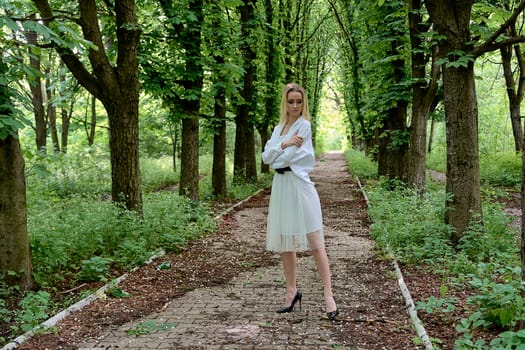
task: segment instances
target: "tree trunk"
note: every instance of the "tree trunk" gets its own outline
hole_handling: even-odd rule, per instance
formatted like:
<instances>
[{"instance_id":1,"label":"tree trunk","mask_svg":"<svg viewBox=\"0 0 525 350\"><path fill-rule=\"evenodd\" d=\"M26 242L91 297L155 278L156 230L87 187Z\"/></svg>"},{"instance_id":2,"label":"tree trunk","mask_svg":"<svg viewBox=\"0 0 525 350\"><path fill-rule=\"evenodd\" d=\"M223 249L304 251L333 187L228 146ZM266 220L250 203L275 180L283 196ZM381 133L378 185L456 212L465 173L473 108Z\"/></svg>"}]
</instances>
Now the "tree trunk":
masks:
<instances>
[{"instance_id":1,"label":"tree trunk","mask_svg":"<svg viewBox=\"0 0 525 350\"><path fill-rule=\"evenodd\" d=\"M174 121L177 119L175 117L171 117L169 123L170 132L170 136L172 143L172 163L173 171L176 172L177 166L177 159L179 155L178 153L179 151L178 145L179 139L179 129L180 131L179 122Z\"/></svg>"},{"instance_id":2,"label":"tree trunk","mask_svg":"<svg viewBox=\"0 0 525 350\"><path fill-rule=\"evenodd\" d=\"M280 52L277 46L277 39L278 32L274 23L274 10L272 0L264 0L267 31L265 31L266 39L266 46L265 50L266 60L266 81L268 85L268 90L265 99L265 116L257 127L261 140L261 148L263 151L268 139L268 134L270 127L279 116L279 112L280 94L281 90L278 86L280 74L283 70L280 58ZM269 173L270 166L261 161L261 173Z\"/></svg>"},{"instance_id":3,"label":"tree trunk","mask_svg":"<svg viewBox=\"0 0 525 350\"><path fill-rule=\"evenodd\" d=\"M248 130L246 152L247 152L246 157L246 182L257 182L257 164L255 152L256 151L255 138L255 133L254 126L250 123Z\"/></svg>"},{"instance_id":4,"label":"tree trunk","mask_svg":"<svg viewBox=\"0 0 525 350\"><path fill-rule=\"evenodd\" d=\"M522 172L521 195L521 245L520 249L521 265L521 273L522 287L525 287L525 215L523 215L525 212L525 152L522 152ZM525 288L522 288L522 296L525 297ZM525 135L525 130L523 130L521 135ZM523 328L523 324L519 325Z\"/></svg>"},{"instance_id":5,"label":"tree trunk","mask_svg":"<svg viewBox=\"0 0 525 350\"><path fill-rule=\"evenodd\" d=\"M0 138L0 274L4 275L3 281L10 285L17 285L25 289L31 289L34 284L32 276L32 264L27 226L26 190L24 167L24 160L16 133L12 130L4 139ZM3 82L7 66L0 57L0 110L0 115L8 121L11 116L13 108L8 87ZM16 272L15 276L7 273L11 271Z\"/></svg>"},{"instance_id":6,"label":"tree trunk","mask_svg":"<svg viewBox=\"0 0 525 350\"><path fill-rule=\"evenodd\" d=\"M236 133L234 163L234 182L241 183L245 181L250 181L257 178L256 167L254 174L255 156L254 135L253 126L250 122L250 111L252 110L253 94L254 89L253 84L255 73L255 61L256 56L255 52L251 46L249 38L250 32L254 25L256 0L247 0L240 8L241 26L242 37L245 39L241 45L241 51L243 58L244 73L243 80L243 86L241 90L241 99L236 118Z\"/></svg>"},{"instance_id":7,"label":"tree trunk","mask_svg":"<svg viewBox=\"0 0 525 350\"><path fill-rule=\"evenodd\" d=\"M425 82L426 74L425 68L429 60L423 50L423 43L421 37L421 33L428 32L430 26L424 22L421 14L422 0L409 0L409 19L410 37L412 49L412 61L411 65L412 79L417 80L413 87L412 98L412 115L410 129L410 139L408 157L408 184L415 189L422 195L425 191L426 173L426 143L427 123L430 107L437 91L437 80L439 76L439 68L432 63L431 78L429 85Z\"/></svg>"},{"instance_id":8,"label":"tree trunk","mask_svg":"<svg viewBox=\"0 0 525 350\"><path fill-rule=\"evenodd\" d=\"M404 139L407 129L406 121L407 119L407 102L400 99L388 112L387 116L383 121L383 127L379 130L378 151L378 175L387 177L390 179L397 179L406 182L408 165L407 163L408 147L409 141ZM404 69L405 61L401 58L392 61L392 80L399 85L404 78ZM399 56L398 43L395 39L391 44L391 52L390 56Z\"/></svg>"},{"instance_id":9,"label":"tree trunk","mask_svg":"<svg viewBox=\"0 0 525 350\"><path fill-rule=\"evenodd\" d=\"M96 100L95 96L91 96L90 111L90 120L89 127L86 131L87 135L88 145L91 146L94 144L95 133L96 129L97 118L96 105Z\"/></svg>"},{"instance_id":10,"label":"tree trunk","mask_svg":"<svg viewBox=\"0 0 525 350\"><path fill-rule=\"evenodd\" d=\"M290 44L291 39L290 34L292 31L292 2L289 0L279 0L279 20L280 38L282 38L282 42L281 46L284 52L283 58L284 62L285 76L285 83L293 82L294 74L292 58L293 56L292 52L292 48Z\"/></svg>"},{"instance_id":11,"label":"tree trunk","mask_svg":"<svg viewBox=\"0 0 525 350\"><path fill-rule=\"evenodd\" d=\"M61 143L62 147L61 150L63 154L67 153L69 128L71 115L66 108L62 108L61 111L62 122L61 125Z\"/></svg>"},{"instance_id":12,"label":"tree trunk","mask_svg":"<svg viewBox=\"0 0 525 350\"><path fill-rule=\"evenodd\" d=\"M28 77L31 94L31 98L35 120L35 139L37 150L45 152L46 150L46 142L47 132L46 128L47 124L46 119L46 113L44 105L44 93L45 89L40 76L33 77ZM38 45L36 32L29 31L27 35L28 44L30 44L29 49L29 58L30 66L37 72L41 73L41 65L40 54L33 50L31 45ZM33 20L36 17L32 16Z\"/></svg>"},{"instance_id":13,"label":"tree trunk","mask_svg":"<svg viewBox=\"0 0 525 350\"><path fill-rule=\"evenodd\" d=\"M246 105L242 105L238 107L237 115L235 117L235 138L234 161L233 181L236 185L244 182L246 165L247 131L248 127L247 114L248 113Z\"/></svg>"},{"instance_id":14,"label":"tree trunk","mask_svg":"<svg viewBox=\"0 0 525 350\"><path fill-rule=\"evenodd\" d=\"M434 118L431 118L430 125L430 129L429 133L428 142L427 152L430 154L432 151L433 141L435 125L435 121Z\"/></svg>"},{"instance_id":15,"label":"tree trunk","mask_svg":"<svg viewBox=\"0 0 525 350\"><path fill-rule=\"evenodd\" d=\"M447 154L446 190L452 197L446 203L445 222L451 225L454 229L451 237L452 243L457 243L473 220L482 220L478 135L478 113L474 74L474 62L468 62L466 66L455 66L443 64L443 74ZM466 50L470 37L470 18L473 0L457 2L454 0L438 1L427 0L427 9L437 32L447 38L439 42L439 51L441 56L453 61L457 58L448 53L454 50Z\"/></svg>"},{"instance_id":16,"label":"tree trunk","mask_svg":"<svg viewBox=\"0 0 525 350\"><path fill-rule=\"evenodd\" d=\"M185 92L193 97L188 98L181 96L176 97L176 104L182 108L181 160L179 194L199 201L199 123L200 101L202 90L204 72L203 71L201 47L202 38L203 0L192 0L187 3L188 11L196 19L192 20L188 19L183 22L172 20L172 26L184 53L184 70L180 82ZM175 19L178 14L170 1L158 0L167 18Z\"/></svg>"},{"instance_id":17,"label":"tree trunk","mask_svg":"<svg viewBox=\"0 0 525 350\"><path fill-rule=\"evenodd\" d=\"M223 197L227 196L226 169L226 148L227 144L226 139L226 93L224 87L220 86L217 86L214 107L214 131L213 149L212 184L212 189L214 197Z\"/></svg>"},{"instance_id":18,"label":"tree trunk","mask_svg":"<svg viewBox=\"0 0 525 350\"><path fill-rule=\"evenodd\" d=\"M89 59L93 72L90 73L76 54L65 46L57 49L62 59L79 82L92 94L102 102L108 114L110 133L109 139L112 175L112 200L116 203L123 203L127 209L133 210L142 216L142 198L140 180L138 141L138 108L139 96L138 63L137 57L140 35L140 29L137 21L135 4L134 0L115 0L114 9L116 24L116 36L118 43L116 67L112 66L106 52L97 14L97 4L95 0L78 0L80 15L80 25L85 38L98 48L89 50ZM50 21L55 18L48 0L33 0L48 26Z\"/></svg>"},{"instance_id":19,"label":"tree trunk","mask_svg":"<svg viewBox=\"0 0 525 350\"><path fill-rule=\"evenodd\" d=\"M406 181L407 175L407 159L408 143L397 142L399 132L406 132L406 102L399 101L397 107L391 109L387 118L383 122L384 126L380 131L380 135L378 144L379 148L377 161L378 163L378 176L385 176L390 179L397 179L402 181Z\"/></svg>"},{"instance_id":20,"label":"tree trunk","mask_svg":"<svg viewBox=\"0 0 525 350\"><path fill-rule=\"evenodd\" d=\"M455 231L452 236L452 241L457 243L471 222L473 218L481 220L480 178L478 137L477 102L475 90L473 63L466 68L444 68L446 138L447 150L446 192L452 194L452 198L447 203L447 210L445 216L445 221L454 227Z\"/></svg>"},{"instance_id":21,"label":"tree trunk","mask_svg":"<svg viewBox=\"0 0 525 350\"><path fill-rule=\"evenodd\" d=\"M119 96L114 99L111 104L105 103L109 121L109 139L112 181L112 198L114 202L120 203L124 203L126 208L138 212L142 215L142 197L140 181L139 159L138 138L138 94L136 94L132 100L132 96L123 97Z\"/></svg>"},{"instance_id":22,"label":"tree trunk","mask_svg":"<svg viewBox=\"0 0 525 350\"><path fill-rule=\"evenodd\" d=\"M18 140L14 136L9 136L5 139L0 141L0 273L4 275L4 281L9 285L18 285L25 289L33 288L31 256L29 245L29 238L27 228L26 195L26 190L24 168L24 161ZM7 275L9 271L18 273L14 275Z\"/></svg>"},{"instance_id":23,"label":"tree trunk","mask_svg":"<svg viewBox=\"0 0 525 350\"><path fill-rule=\"evenodd\" d=\"M199 121L197 116L187 116L182 122L181 164L180 179L179 194L197 201L199 200L199 186L198 188L199 177Z\"/></svg>"},{"instance_id":24,"label":"tree trunk","mask_svg":"<svg viewBox=\"0 0 525 350\"><path fill-rule=\"evenodd\" d=\"M521 263L521 273L522 287L525 287L525 215L523 215L525 212L525 152L522 152L522 173L521 196L521 247L520 251ZM522 296L525 296L525 288L522 288ZM525 129L522 133L522 135L525 135ZM521 324L521 328L525 325Z\"/></svg>"},{"instance_id":25,"label":"tree trunk","mask_svg":"<svg viewBox=\"0 0 525 350\"><path fill-rule=\"evenodd\" d=\"M518 64L519 83L517 87L512 66L512 56L513 46L508 46L500 49L506 87L507 94L509 102L509 111L515 146L515 151L520 152L523 148L524 139L523 141L521 114L521 103L523 99L523 95L525 75L525 62L518 45L516 45L515 51Z\"/></svg>"},{"instance_id":26,"label":"tree trunk","mask_svg":"<svg viewBox=\"0 0 525 350\"><path fill-rule=\"evenodd\" d=\"M70 121L73 112L74 106L74 99L72 98L69 103L69 110L64 107L66 106L61 106L61 117L62 121L61 126L61 152L65 154L67 152ZM62 84L65 80L65 74L59 73L60 75L59 79ZM61 72L64 62L60 59L59 68L59 72ZM73 90L76 90L76 87L78 87L78 82L77 84Z\"/></svg>"},{"instance_id":27,"label":"tree trunk","mask_svg":"<svg viewBox=\"0 0 525 350\"><path fill-rule=\"evenodd\" d=\"M53 150L55 153L59 153L61 148L59 141L56 120L57 122L57 110L55 106L52 101L55 96L55 89L51 87L52 85L48 77L46 80L47 109L47 115L50 132L51 139L53 144ZM50 73L50 70L48 68L46 71L47 77ZM52 55L50 53L49 57L50 61L52 59Z\"/></svg>"},{"instance_id":28,"label":"tree trunk","mask_svg":"<svg viewBox=\"0 0 525 350\"><path fill-rule=\"evenodd\" d=\"M261 141L261 152L264 151L264 148L266 144L270 137L267 125L266 127L262 127L258 130L259 132L260 137ZM261 173L265 173L268 174L269 172L269 165L261 161Z\"/></svg>"}]
</instances>

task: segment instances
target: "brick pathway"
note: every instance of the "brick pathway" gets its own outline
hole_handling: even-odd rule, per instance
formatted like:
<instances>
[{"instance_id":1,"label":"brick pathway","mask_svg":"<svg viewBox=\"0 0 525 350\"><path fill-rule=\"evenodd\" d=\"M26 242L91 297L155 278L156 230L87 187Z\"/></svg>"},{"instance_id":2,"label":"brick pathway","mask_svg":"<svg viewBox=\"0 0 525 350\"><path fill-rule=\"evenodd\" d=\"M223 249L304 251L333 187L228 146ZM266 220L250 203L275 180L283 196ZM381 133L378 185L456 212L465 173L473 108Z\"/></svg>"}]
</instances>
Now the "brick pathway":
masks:
<instances>
[{"instance_id":1,"label":"brick pathway","mask_svg":"<svg viewBox=\"0 0 525 350\"><path fill-rule=\"evenodd\" d=\"M298 258L298 284L303 293L302 309L288 314L276 314L275 310L284 300L284 284L281 264L260 268L239 275L226 284L214 287L196 289L172 301L161 312L154 312L147 317L110 330L99 338L91 339L80 346L81 350L96 349L128 349L132 350L153 349L369 349L372 347L359 347L358 342L342 341L341 333L334 324L320 317L324 309L321 284L312 257L306 254ZM365 308L366 301L355 297L369 294L366 278L353 278L348 274L355 274L355 267L367 261L372 255L373 242L369 240L367 230L358 218L352 219L352 213L347 210L342 214L345 204L354 199L357 194L355 186L350 180L342 153L326 154L317 164L312 176L320 195L322 204L328 253L334 278L334 292L343 317ZM231 238L249 246L257 245L263 250L267 207L249 207L235 213L237 223ZM410 328L405 314L399 313L398 327ZM396 287L396 280L391 278L384 283ZM374 348L395 349L394 345ZM402 308L403 302L400 297L398 307ZM407 338L414 335L408 331Z\"/></svg>"}]
</instances>

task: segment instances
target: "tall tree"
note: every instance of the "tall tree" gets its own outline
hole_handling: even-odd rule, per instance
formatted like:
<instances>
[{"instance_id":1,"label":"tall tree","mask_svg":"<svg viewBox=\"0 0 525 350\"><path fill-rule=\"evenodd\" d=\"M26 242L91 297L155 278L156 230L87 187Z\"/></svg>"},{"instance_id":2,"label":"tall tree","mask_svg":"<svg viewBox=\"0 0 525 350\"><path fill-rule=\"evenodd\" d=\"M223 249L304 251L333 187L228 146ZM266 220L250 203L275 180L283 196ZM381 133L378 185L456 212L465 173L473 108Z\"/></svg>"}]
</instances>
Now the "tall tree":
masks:
<instances>
[{"instance_id":1,"label":"tall tree","mask_svg":"<svg viewBox=\"0 0 525 350\"><path fill-rule=\"evenodd\" d=\"M123 203L127 209L133 210L142 215L142 198L140 178L138 131L138 108L139 96L138 63L137 57L141 30L138 24L134 0L117 0L113 3L106 2L106 11L116 27L116 58L114 62L108 53L105 45L113 33L103 33L100 28L101 16L95 0L86 0L78 1L78 14L69 12L77 10L68 8L58 11L62 13L71 13L70 16L55 15L48 0L33 0L41 15L44 22L52 28L61 28L55 25L64 18L75 18L82 31L84 39L93 44L88 49L89 66L83 62L82 56L65 45L57 47L57 51L66 65L81 84L103 104L108 114L110 136L109 141L112 182L112 201L119 203Z\"/></svg>"},{"instance_id":2,"label":"tall tree","mask_svg":"<svg viewBox=\"0 0 525 350\"><path fill-rule=\"evenodd\" d=\"M6 77L8 67L0 56L0 272L2 280L9 285L18 285L25 289L33 288L32 266L27 225L26 190L24 168L24 162L18 138L18 130L21 126L14 116L14 106L11 99L11 93L6 83L11 80ZM7 272L16 272L13 275Z\"/></svg>"},{"instance_id":3,"label":"tall tree","mask_svg":"<svg viewBox=\"0 0 525 350\"><path fill-rule=\"evenodd\" d=\"M444 37L439 42L439 54L444 60L442 65L444 93L447 154L447 170L446 191L451 195L446 203L445 221L453 227L454 231L451 238L453 242L458 242L471 223L476 220L482 220L482 213L480 193L480 178L478 132L478 110L474 77L474 60L482 54L525 40L523 37L509 38L501 38L509 26L522 11L525 6L525 1L521 1L512 14L490 37L483 42L475 46L470 33L471 16L473 1L433 0L426 0L425 3L435 30Z\"/></svg>"},{"instance_id":4,"label":"tall tree","mask_svg":"<svg viewBox=\"0 0 525 350\"><path fill-rule=\"evenodd\" d=\"M208 36L209 44L209 49L213 54L213 62L211 63L212 81L213 109L213 115L210 119L211 128L213 131L213 153L212 176L212 192L214 196L223 197L227 195L226 167L227 133L227 92L232 80L231 74L231 70L227 70L225 66L229 49L229 33L225 26L224 19L226 15L220 0L212 0L210 3L209 12L206 16L209 20L209 32Z\"/></svg>"},{"instance_id":5,"label":"tall tree","mask_svg":"<svg viewBox=\"0 0 525 350\"><path fill-rule=\"evenodd\" d=\"M199 116L203 79L204 75L201 48L202 38L203 0L189 0L186 5L187 11L185 18L181 18L176 12L176 7L172 1L159 0L160 5L171 23L174 31L172 32L178 40L184 53L184 66L179 83L184 91L176 96L176 102L180 107L183 113L182 126L181 165L179 193L198 201L199 191Z\"/></svg>"},{"instance_id":6,"label":"tall tree","mask_svg":"<svg viewBox=\"0 0 525 350\"><path fill-rule=\"evenodd\" d=\"M370 111L371 115L377 122L378 132L377 153L378 175L406 181L407 177L407 159L409 139L409 133L407 127L407 108L410 97L410 92L406 87L409 83L409 70L408 66L409 54L409 48L407 44L407 7L405 1L391 1L376 5L376 11L369 14L367 18L377 25L369 28L371 39L369 46L370 50L368 54L371 61L367 68L375 79L369 80L368 84L373 95L373 101L378 104L369 106L377 111Z\"/></svg>"},{"instance_id":7,"label":"tall tree","mask_svg":"<svg viewBox=\"0 0 525 350\"><path fill-rule=\"evenodd\" d=\"M509 102L509 110L516 152L520 152L524 150L524 143L522 131L521 110L521 104L523 100L525 89L525 59L519 45L515 45L514 47L510 46L504 47L500 49L503 69L504 73L506 90ZM512 59L514 55L516 59L518 66L515 73L512 64ZM515 28L512 28L511 31L515 34ZM516 73L518 75L516 80L515 75Z\"/></svg>"},{"instance_id":8,"label":"tall tree","mask_svg":"<svg viewBox=\"0 0 525 350\"><path fill-rule=\"evenodd\" d=\"M456 62L461 64L446 64L442 65L443 73L444 97L446 116L446 142L447 146L446 191L453 196L446 202L447 211L444 220L456 229L452 236L452 241L457 242L468 227L474 215L481 215L478 133L478 112L474 78L474 63L472 59L462 54L469 48L472 0L458 2L450 0L445 1L427 0L426 4L436 31L447 38L439 41L439 49L441 57L446 57L452 62ZM458 62L462 58L464 62Z\"/></svg>"},{"instance_id":9,"label":"tall tree","mask_svg":"<svg viewBox=\"0 0 525 350\"><path fill-rule=\"evenodd\" d=\"M241 99L238 103L238 110L235 118L236 126L234 164L234 181L238 182L249 181L254 181L257 177L257 166L255 158L255 138L253 121L250 119L253 108L254 96L254 84L256 68L255 65L256 52L254 48L254 30L256 26L255 18L256 0L244 0L243 4L239 7L241 26L241 33L243 40L240 49L243 60L244 73L242 78Z\"/></svg>"},{"instance_id":10,"label":"tall tree","mask_svg":"<svg viewBox=\"0 0 525 350\"><path fill-rule=\"evenodd\" d=\"M264 57L266 58L265 65L265 81L266 90L264 104L264 116L258 120L257 127L261 140L261 146L263 149L270 136L269 134L270 128L277 122L279 115L280 96L282 87L282 76L284 73L282 62L282 53L278 43L278 22L275 15L274 5L272 0L264 0L265 25L267 29L264 33L265 38ZM264 164L261 160L261 173L269 173L269 165Z\"/></svg>"},{"instance_id":11,"label":"tall tree","mask_svg":"<svg viewBox=\"0 0 525 350\"><path fill-rule=\"evenodd\" d=\"M408 10L409 28L411 47L411 66L412 88L412 112L410 128L410 138L408 156L408 174L407 183L418 190L420 194L424 193L426 177L426 156L427 122L430 109L435 97L437 93L439 76L440 70L434 59L437 55L437 48L434 44L429 48L425 48L427 44L424 40L424 35L427 34L431 26L430 22L423 19L423 0L409 0L408 5ZM427 74L427 68L430 61L430 74Z\"/></svg>"},{"instance_id":12,"label":"tall tree","mask_svg":"<svg viewBox=\"0 0 525 350\"><path fill-rule=\"evenodd\" d=\"M525 88L525 61L520 44L503 46L499 49L502 63L505 87L508 99L509 114L514 140L515 149L518 154L523 148L524 142L522 134L521 105L523 100ZM516 1L485 1L476 5L473 9L473 18L479 18L480 25L476 26L477 31L473 33L473 37L478 37L485 40L495 31L501 26L501 19L509 16L512 12L512 7L516 5ZM522 29L523 18L515 18L509 22L504 34L508 37L513 38L519 37L523 31Z\"/></svg>"},{"instance_id":13,"label":"tall tree","mask_svg":"<svg viewBox=\"0 0 525 350\"><path fill-rule=\"evenodd\" d=\"M524 150L524 145L523 128L521 118L521 104L523 100L525 91L525 58L520 45L516 45L503 47L500 50L505 81L506 90L509 102L509 111L513 134L516 153ZM516 25L516 18L509 25L506 34L511 37L518 37L518 29ZM511 11L510 4L504 1L503 6L506 11ZM512 60L514 56L516 60L516 69L513 69Z\"/></svg>"}]
</instances>

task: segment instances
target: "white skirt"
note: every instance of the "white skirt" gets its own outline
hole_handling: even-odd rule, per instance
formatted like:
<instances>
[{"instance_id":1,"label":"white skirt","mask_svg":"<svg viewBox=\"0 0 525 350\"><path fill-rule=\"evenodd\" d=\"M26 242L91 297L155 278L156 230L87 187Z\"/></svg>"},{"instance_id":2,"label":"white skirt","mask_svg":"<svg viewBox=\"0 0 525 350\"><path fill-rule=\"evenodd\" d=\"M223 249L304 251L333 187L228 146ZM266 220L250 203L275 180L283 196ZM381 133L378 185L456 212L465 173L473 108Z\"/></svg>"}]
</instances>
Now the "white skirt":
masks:
<instances>
[{"instance_id":1,"label":"white skirt","mask_svg":"<svg viewBox=\"0 0 525 350\"><path fill-rule=\"evenodd\" d=\"M267 229L266 246L268 250L280 253L283 252L298 252L316 249L324 247L322 215L320 203L318 194L313 184L305 182L299 178L290 171L281 174L275 173L273 180L270 200L267 221Z\"/></svg>"}]
</instances>

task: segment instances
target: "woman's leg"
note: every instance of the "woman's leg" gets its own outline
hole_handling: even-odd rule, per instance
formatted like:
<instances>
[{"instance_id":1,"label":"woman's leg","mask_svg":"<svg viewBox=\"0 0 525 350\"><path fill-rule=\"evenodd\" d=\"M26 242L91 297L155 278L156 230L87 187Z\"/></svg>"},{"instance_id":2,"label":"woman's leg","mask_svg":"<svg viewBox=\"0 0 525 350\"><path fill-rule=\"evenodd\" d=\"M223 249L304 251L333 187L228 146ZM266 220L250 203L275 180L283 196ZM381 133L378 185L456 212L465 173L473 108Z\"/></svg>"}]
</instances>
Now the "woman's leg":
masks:
<instances>
[{"instance_id":1,"label":"woman's leg","mask_svg":"<svg viewBox=\"0 0 525 350\"><path fill-rule=\"evenodd\" d=\"M325 247L320 248L312 249L312 255L314 256L315 262L323 284L324 292L324 296L326 308L326 312L331 312L336 310L337 308L333 295L331 281L331 275L329 263Z\"/></svg>"},{"instance_id":2,"label":"woman's leg","mask_svg":"<svg viewBox=\"0 0 525 350\"><path fill-rule=\"evenodd\" d=\"M296 253L294 252L285 252L281 254L283 261L284 272L286 281L286 297L284 306L290 306L297 292L297 288L296 279L297 270Z\"/></svg>"}]
</instances>

